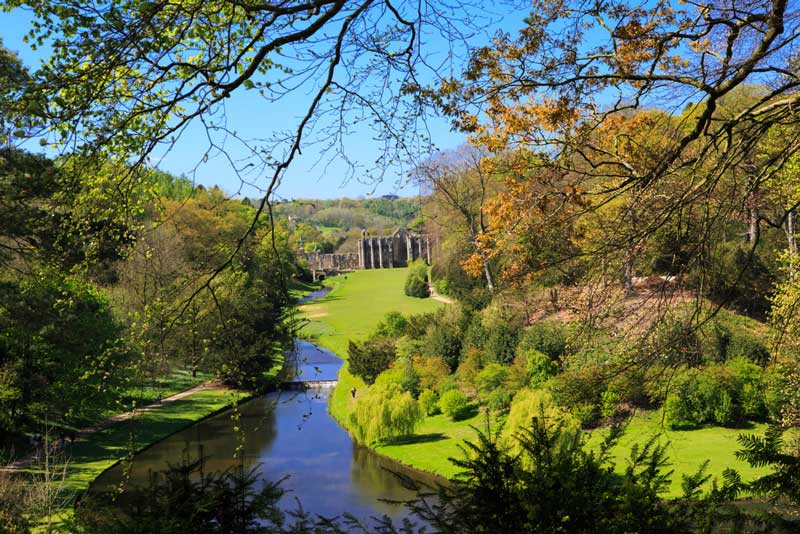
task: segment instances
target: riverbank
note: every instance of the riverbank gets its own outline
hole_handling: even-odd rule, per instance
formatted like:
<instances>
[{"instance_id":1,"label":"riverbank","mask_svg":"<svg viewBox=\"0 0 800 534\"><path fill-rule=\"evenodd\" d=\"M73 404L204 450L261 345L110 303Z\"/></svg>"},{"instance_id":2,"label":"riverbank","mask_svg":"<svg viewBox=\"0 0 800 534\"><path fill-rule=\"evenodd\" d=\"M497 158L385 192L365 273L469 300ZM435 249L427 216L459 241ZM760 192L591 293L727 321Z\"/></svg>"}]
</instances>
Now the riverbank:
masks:
<instances>
[{"instance_id":1,"label":"riverbank","mask_svg":"<svg viewBox=\"0 0 800 534\"><path fill-rule=\"evenodd\" d=\"M323 283L332 289L325 297L298 307L300 317L308 321L300 333L315 343L335 353L345 361L339 375L339 381L329 402L329 413L347 430L349 426L349 415L354 409L355 401L349 392L356 387L356 397L365 393L367 385L360 378L349 373L347 366L347 348L349 340L361 340L367 337L389 311L398 311L406 315L432 312L446 305L438 300L407 297L402 290L407 271L403 268L359 271L330 278ZM478 415L468 420L453 422L443 415L425 418L414 437L373 447L376 452L413 468L450 478L459 471L447 458L460 456L459 444L475 436L474 427L485 427L485 416Z\"/></svg>"},{"instance_id":2,"label":"riverbank","mask_svg":"<svg viewBox=\"0 0 800 534\"><path fill-rule=\"evenodd\" d=\"M402 291L405 269L351 272L347 278L335 277L325 282L332 290L326 297L299 307L300 316L308 321L302 333L318 344L334 352L346 361L348 340L364 340L388 311L399 311L405 314L432 311L443 305L430 299L413 299L404 295ZM746 429L711 427L682 431L670 431L664 427L659 411L638 413L629 423L625 434L612 452L617 469L624 470L633 444L643 444L658 433L662 443L667 443L672 482L667 497L680 497L682 476L692 474L708 459L707 474L720 480L726 468L731 467L739 471L745 480L765 473L764 469L757 469L738 459L735 454L739 449L738 436L742 433L763 433L764 424L754 424ZM487 423L485 414L465 421L454 422L442 415L425 418L413 437L372 447L376 452L415 468L450 478L458 471L447 458L461 456L460 443L475 436L473 427L484 428ZM331 398L329 409L334 418L346 429L349 425L349 417L355 403L349 391L355 386L358 395L367 388L361 379L350 374L345 364L339 375L339 383ZM590 433L588 445L599 442L604 430Z\"/></svg>"},{"instance_id":3,"label":"riverbank","mask_svg":"<svg viewBox=\"0 0 800 534\"><path fill-rule=\"evenodd\" d=\"M50 490L59 492L58 503L71 503L86 490L96 478L125 459L148 449L169 437L202 421L236 406L252 398L254 393L236 390L209 383L176 393L158 403L150 404L135 411L115 415L81 432L75 442L53 452L47 460L49 473L45 472L43 458L33 462L19 470L34 479L39 484L49 484ZM283 367L284 357L282 348L275 347L275 365L266 374L268 380L277 380ZM59 523L72 515L72 506L60 509L44 522L51 525Z\"/></svg>"}]
</instances>

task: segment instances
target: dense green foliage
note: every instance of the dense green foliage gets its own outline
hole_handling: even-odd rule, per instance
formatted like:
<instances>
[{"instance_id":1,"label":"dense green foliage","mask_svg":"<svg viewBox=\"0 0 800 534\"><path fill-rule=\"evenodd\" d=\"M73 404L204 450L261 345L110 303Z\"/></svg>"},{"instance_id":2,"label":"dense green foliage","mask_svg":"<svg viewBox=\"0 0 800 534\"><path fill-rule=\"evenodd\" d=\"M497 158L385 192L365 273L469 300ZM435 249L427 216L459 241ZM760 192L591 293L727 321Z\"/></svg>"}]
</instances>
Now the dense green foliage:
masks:
<instances>
[{"instance_id":1,"label":"dense green foliage","mask_svg":"<svg viewBox=\"0 0 800 534\"><path fill-rule=\"evenodd\" d=\"M107 300L89 283L57 273L42 272L18 283L0 283L0 396L0 428L8 432L47 421L52 424L71 425L87 420L113 403L116 391L126 382L130 374L131 356L121 336L122 328L114 319Z\"/></svg>"},{"instance_id":2,"label":"dense green foliage","mask_svg":"<svg viewBox=\"0 0 800 534\"><path fill-rule=\"evenodd\" d=\"M376 383L367 394L357 398L355 409L350 416L351 427L357 440L361 443L368 445L381 440L412 434L422 419L423 413L417 402L408 391L404 391L400 386L394 383L381 384Z\"/></svg>"},{"instance_id":3,"label":"dense green foliage","mask_svg":"<svg viewBox=\"0 0 800 534\"><path fill-rule=\"evenodd\" d=\"M766 416L765 393L763 370L758 366L742 358L737 358L725 365L715 364L694 372L688 372L677 381L666 402L666 417L670 427L677 428L710 423L727 426L746 420L760 420Z\"/></svg>"},{"instance_id":4,"label":"dense green foliage","mask_svg":"<svg viewBox=\"0 0 800 534\"><path fill-rule=\"evenodd\" d=\"M466 418L469 414L471 409L468 398L458 390L451 389L443 392L439 400L439 407L442 413L454 420L458 420Z\"/></svg>"},{"instance_id":5,"label":"dense green foliage","mask_svg":"<svg viewBox=\"0 0 800 534\"><path fill-rule=\"evenodd\" d=\"M428 266L423 260L419 259L410 263L408 267L408 273L404 288L405 295L421 298L427 298L430 294L428 282Z\"/></svg>"},{"instance_id":6,"label":"dense green foliage","mask_svg":"<svg viewBox=\"0 0 800 534\"><path fill-rule=\"evenodd\" d=\"M65 164L6 147L0 153L0 190L4 192L0 219L0 419L0 447L27 449L29 435L53 432L63 436L103 417L132 408L132 404L161 395L156 386L179 369L218 377L229 384L248 389L263 387L266 371L272 367L278 346L286 337L287 278L297 271L294 258L286 247L286 230L276 229L275 247L269 234L258 225L248 239L240 240L255 213L250 207L228 199L220 189L194 189L189 181L156 171L138 170L127 203L121 202L111 184L116 174L128 172L123 165L85 160L76 174L77 159Z\"/></svg>"},{"instance_id":7,"label":"dense green foliage","mask_svg":"<svg viewBox=\"0 0 800 534\"><path fill-rule=\"evenodd\" d=\"M349 368L352 373L362 378L369 384L373 383L380 373L387 370L396 357L396 352L395 347L391 340L387 338L376 337L362 342L356 342L350 341L348 348L348 356Z\"/></svg>"}]
</instances>

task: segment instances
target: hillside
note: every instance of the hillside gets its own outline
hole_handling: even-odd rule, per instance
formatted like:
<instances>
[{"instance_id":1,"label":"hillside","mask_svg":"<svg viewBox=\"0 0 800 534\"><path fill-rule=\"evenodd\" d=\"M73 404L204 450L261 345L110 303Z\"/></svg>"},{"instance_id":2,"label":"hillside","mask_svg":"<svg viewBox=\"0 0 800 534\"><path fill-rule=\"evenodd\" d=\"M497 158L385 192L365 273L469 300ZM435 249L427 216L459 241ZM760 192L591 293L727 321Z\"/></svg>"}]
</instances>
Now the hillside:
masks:
<instances>
[{"instance_id":1,"label":"hillside","mask_svg":"<svg viewBox=\"0 0 800 534\"><path fill-rule=\"evenodd\" d=\"M278 203L273 207L278 220L284 221L290 231L293 242L298 245L301 240L306 250L325 252L355 252L356 243L363 229L373 235L390 235L397 227L414 227L420 224L420 204L417 198L404 198L388 195L380 198L362 199L351 199L345 198L329 200L301 199Z\"/></svg>"}]
</instances>

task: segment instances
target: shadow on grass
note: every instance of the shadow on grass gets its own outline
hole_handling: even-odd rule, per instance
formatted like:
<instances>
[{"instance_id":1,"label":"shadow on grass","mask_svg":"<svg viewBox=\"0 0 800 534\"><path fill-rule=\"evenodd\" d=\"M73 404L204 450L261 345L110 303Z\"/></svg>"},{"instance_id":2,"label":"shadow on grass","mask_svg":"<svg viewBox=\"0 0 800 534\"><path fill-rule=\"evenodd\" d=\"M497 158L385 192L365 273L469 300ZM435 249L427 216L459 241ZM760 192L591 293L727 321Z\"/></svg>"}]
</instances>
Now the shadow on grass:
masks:
<instances>
[{"instance_id":1,"label":"shadow on grass","mask_svg":"<svg viewBox=\"0 0 800 534\"><path fill-rule=\"evenodd\" d=\"M470 404L459 411L453 419L455 421L461 421L473 418L478 415L479 411L479 406L475 404Z\"/></svg>"},{"instance_id":2,"label":"shadow on grass","mask_svg":"<svg viewBox=\"0 0 800 534\"><path fill-rule=\"evenodd\" d=\"M663 430L670 431L674 431L689 432L706 429L721 428L734 431L753 430L756 428L756 423L748 420L744 420L724 425L714 424L683 424L670 427L665 425Z\"/></svg>"},{"instance_id":3,"label":"shadow on grass","mask_svg":"<svg viewBox=\"0 0 800 534\"><path fill-rule=\"evenodd\" d=\"M443 433L429 433L427 434L419 434L415 435L398 437L385 440L382 445L404 445L420 443L426 443L440 441L446 438Z\"/></svg>"}]
</instances>

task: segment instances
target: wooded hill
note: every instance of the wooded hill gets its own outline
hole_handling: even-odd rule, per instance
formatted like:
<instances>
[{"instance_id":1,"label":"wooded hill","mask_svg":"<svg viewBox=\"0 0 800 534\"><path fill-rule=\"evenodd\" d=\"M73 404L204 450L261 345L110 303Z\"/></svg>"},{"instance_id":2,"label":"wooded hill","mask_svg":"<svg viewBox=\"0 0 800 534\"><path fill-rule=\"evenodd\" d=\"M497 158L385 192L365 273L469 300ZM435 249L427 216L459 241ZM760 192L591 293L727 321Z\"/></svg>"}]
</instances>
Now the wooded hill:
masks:
<instances>
[{"instance_id":1,"label":"wooded hill","mask_svg":"<svg viewBox=\"0 0 800 534\"><path fill-rule=\"evenodd\" d=\"M307 251L317 250L321 252L355 252L357 242L363 229L373 235L390 235L397 227L416 228L422 224L419 199L398 197L394 195L386 195L380 198L360 199L352 199L346 198L327 200L303 199L281 202L274 205L274 212L279 220L284 221L291 232L293 245L298 246L301 239Z\"/></svg>"}]
</instances>

